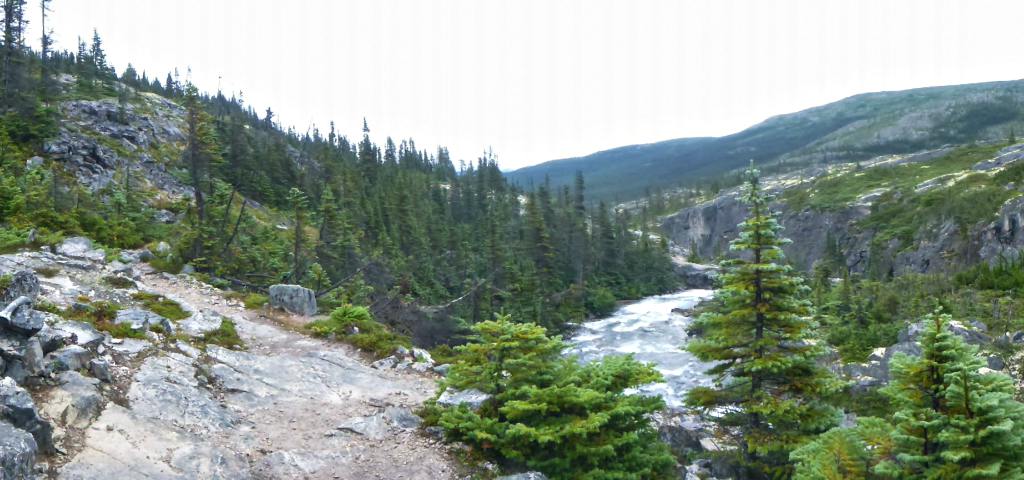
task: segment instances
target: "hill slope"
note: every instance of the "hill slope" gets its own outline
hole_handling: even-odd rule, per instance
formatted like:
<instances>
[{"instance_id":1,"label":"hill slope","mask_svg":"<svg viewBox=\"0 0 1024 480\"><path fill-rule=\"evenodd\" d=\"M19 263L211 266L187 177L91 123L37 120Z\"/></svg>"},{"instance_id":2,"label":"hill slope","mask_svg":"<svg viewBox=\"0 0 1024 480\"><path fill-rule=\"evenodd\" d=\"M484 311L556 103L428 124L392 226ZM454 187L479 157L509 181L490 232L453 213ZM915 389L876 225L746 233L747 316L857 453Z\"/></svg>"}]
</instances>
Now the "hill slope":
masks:
<instances>
[{"instance_id":1,"label":"hill slope","mask_svg":"<svg viewBox=\"0 0 1024 480\"><path fill-rule=\"evenodd\" d=\"M541 183L547 176L554 185L570 185L577 170L582 171L588 181L588 191L594 198L626 200L638 197L648 188L663 188L689 184L737 169L752 159L760 164L780 162L789 167L812 164L857 161L885 154L898 154L981 140L1003 140L1013 131L1024 132L1024 81L1018 80L862 94L799 112L777 116L735 134L716 138L684 138L650 144L622 147L576 158L556 160L510 172L509 180L524 186Z\"/></svg>"}]
</instances>

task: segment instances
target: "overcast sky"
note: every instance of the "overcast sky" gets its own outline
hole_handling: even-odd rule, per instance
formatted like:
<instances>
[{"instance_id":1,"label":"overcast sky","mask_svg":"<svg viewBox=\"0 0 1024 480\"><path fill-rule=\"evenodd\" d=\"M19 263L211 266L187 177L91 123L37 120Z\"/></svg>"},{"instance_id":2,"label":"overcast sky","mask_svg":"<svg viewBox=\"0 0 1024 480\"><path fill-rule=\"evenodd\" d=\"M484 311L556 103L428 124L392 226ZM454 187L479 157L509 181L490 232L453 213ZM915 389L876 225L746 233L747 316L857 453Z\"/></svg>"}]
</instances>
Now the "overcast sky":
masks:
<instances>
[{"instance_id":1,"label":"overcast sky","mask_svg":"<svg viewBox=\"0 0 1024 480\"><path fill-rule=\"evenodd\" d=\"M375 139L413 137L421 149L447 145L455 158L472 159L491 146L504 170L623 145L691 136L725 135L774 115L795 111L861 92L1024 78L1023 2L1019 0L675 1L537 0L493 1L363 0L55 0L50 20L59 48L74 49L77 36L90 37L94 26L99 30L111 61L121 70L129 62L162 80L172 68L192 68L192 79L202 90L238 92L260 112L270 105L285 123L303 131L315 123L325 132L331 119L351 138L358 138L364 115Z\"/></svg>"}]
</instances>

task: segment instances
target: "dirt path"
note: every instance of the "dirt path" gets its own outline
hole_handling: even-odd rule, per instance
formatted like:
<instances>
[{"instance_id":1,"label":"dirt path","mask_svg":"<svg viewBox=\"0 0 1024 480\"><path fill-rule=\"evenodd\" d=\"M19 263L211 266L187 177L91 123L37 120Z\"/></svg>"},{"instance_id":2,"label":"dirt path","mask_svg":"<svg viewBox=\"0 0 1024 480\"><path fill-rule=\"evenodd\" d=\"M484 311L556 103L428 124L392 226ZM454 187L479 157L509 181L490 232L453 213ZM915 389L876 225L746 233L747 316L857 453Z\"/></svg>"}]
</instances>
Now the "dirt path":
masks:
<instances>
[{"instance_id":1,"label":"dirt path","mask_svg":"<svg viewBox=\"0 0 1024 480\"><path fill-rule=\"evenodd\" d=\"M141 279L140 288L158 292L194 311L212 310L234 321L247 346L246 351L234 351L210 345L204 353L185 346L158 351L145 359L133 374L125 407L111 402L87 430L82 451L60 470L60 479L123 478L181 479L210 478L456 479L455 464L442 445L421 435L409 413L434 393L434 379L417 374L371 369L350 346L311 338L281 326L256 312L247 311L221 297L214 289L189 279L146 273Z\"/></svg>"}]
</instances>

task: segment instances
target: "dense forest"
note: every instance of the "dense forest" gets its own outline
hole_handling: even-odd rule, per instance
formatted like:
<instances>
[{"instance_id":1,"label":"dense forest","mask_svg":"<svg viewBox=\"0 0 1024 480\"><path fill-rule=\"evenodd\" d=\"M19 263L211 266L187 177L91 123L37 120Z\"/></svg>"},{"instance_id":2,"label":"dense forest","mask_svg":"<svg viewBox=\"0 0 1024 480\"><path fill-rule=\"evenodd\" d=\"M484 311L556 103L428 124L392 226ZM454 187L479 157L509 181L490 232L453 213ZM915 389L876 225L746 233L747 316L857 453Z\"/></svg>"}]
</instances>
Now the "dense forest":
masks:
<instances>
[{"instance_id":1,"label":"dense forest","mask_svg":"<svg viewBox=\"0 0 1024 480\"><path fill-rule=\"evenodd\" d=\"M24 2L13 2L6 10L2 104L0 182L0 241L6 249L54 243L64 236L84 234L110 248L134 248L174 238L172 251L153 262L168 271L188 269L217 285L259 292L272 283L299 283L316 291L323 309L350 303L371 305L380 318L424 345L458 341L469 325L505 313L558 330L570 323L608 312L617 301L665 291L674 285L665 243L641 229L628 213L585 202L585 180L579 175L573 188L555 188L545 182L526 192L507 183L490 153L457 167L444 147L433 153L419 150L413 140L373 142L367 122L357 142L336 134L333 123L325 133L315 128L301 134L278 124L271 108L260 114L237 97L201 93L175 71L161 80L128 65L119 75L107 59L99 34L73 51L49 52L50 34L42 38L43 51L30 51L24 37ZM147 93L158 94L184 106L184 143L160 147L181 150L169 167L193 195L169 200L145 184L131 157L120 158L115 181L95 192L85 189L54 160L35 166L25 164L56 133L61 121L61 101L112 98L127 112ZM182 219L171 227L153 220L157 209L166 209ZM73 83L57 81L63 75L73 75Z\"/></svg>"}]
</instances>

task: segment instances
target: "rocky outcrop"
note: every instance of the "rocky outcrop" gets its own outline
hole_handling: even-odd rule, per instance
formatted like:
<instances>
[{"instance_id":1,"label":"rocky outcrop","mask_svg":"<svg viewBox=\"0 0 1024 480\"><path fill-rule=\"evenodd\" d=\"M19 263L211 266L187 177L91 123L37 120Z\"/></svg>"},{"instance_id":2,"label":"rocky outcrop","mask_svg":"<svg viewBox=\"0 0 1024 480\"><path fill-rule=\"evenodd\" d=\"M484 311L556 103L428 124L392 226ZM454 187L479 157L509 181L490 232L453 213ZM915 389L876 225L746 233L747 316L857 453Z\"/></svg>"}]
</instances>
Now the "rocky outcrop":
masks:
<instances>
[{"instance_id":1,"label":"rocky outcrop","mask_svg":"<svg viewBox=\"0 0 1024 480\"><path fill-rule=\"evenodd\" d=\"M13 378L0 378L0 423L5 422L32 435L40 451L49 452L53 450L52 425L41 417L32 398L26 390L17 385Z\"/></svg>"},{"instance_id":2,"label":"rocky outcrop","mask_svg":"<svg viewBox=\"0 0 1024 480\"><path fill-rule=\"evenodd\" d=\"M279 284L269 287L269 302L271 307L282 309L290 313L307 316L311 316L317 314L317 305L316 298L312 290L296 285Z\"/></svg>"},{"instance_id":3,"label":"rocky outcrop","mask_svg":"<svg viewBox=\"0 0 1024 480\"><path fill-rule=\"evenodd\" d=\"M682 280L683 288L694 289L713 289L719 283L720 270L717 266L691 263L682 260L674 259L674 273Z\"/></svg>"},{"instance_id":4,"label":"rocky outcrop","mask_svg":"<svg viewBox=\"0 0 1024 480\"><path fill-rule=\"evenodd\" d=\"M862 226L858 222L871 214L872 205L888 191L884 189L866 192L859 198L844 207L831 210L802 209L798 211L779 199L781 193L827 171L801 172L764 178L765 191L777 198L771 205L784 229L782 234L793 242L783 248L787 259L798 268L809 271L816 261L830 255L839 255L840 259L852 273L868 273L880 276L908 273L925 273L948 272L967 264L1015 257L1024 251L1024 197L1019 196L1010 200L995 213L995 220L979 218L978 223L965 230L951 220L939 220L921 226L908 245L895 237L884 241L876 238L876 230ZM711 259L732 255L728 245L738 234L738 225L746 218L748 211L745 204L741 202L739 189L732 189L705 203L684 209L662 219L662 228L672 242L685 248L696 247L699 257ZM885 168L906 163L930 161L950 152L949 148L891 159L883 156L872 161L870 168ZM990 161L1004 165L1019 151L1024 156L1024 144L1018 149Z\"/></svg>"},{"instance_id":5,"label":"rocky outcrop","mask_svg":"<svg viewBox=\"0 0 1024 480\"><path fill-rule=\"evenodd\" d=\"M34 438L28 433L14 427L6 422L0 421L0 479L14 479L31 478L35 468L35 460L38 448Z\"/></svg>"}]
</instances>

